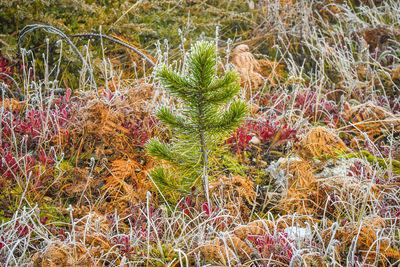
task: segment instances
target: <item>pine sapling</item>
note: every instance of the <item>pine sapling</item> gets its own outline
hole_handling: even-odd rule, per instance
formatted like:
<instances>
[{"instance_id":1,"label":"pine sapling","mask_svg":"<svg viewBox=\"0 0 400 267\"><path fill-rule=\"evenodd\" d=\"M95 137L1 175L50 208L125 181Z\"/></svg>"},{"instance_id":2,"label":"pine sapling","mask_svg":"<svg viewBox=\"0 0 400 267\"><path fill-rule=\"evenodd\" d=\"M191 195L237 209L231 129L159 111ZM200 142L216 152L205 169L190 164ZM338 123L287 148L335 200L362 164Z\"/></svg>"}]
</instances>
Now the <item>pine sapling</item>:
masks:
<instances>
[{"instance_id":1,"label":"pine sapling","mask_svg":"<svg viewBox=\"0 0 400 267\"><path fill-rule=\"evenodd\" d=\"M158 159L164 161L164 167L158 167L153 170L150 175L156 185L166 193L172 189L182 192L188 192L201 178L206 201L211 205L208 188L209 158L213 156L218 148L242 122L247 113L248 107L246 103L235 98L240 89L237 72L229 69L222 77L217 77L217 56L214 44L210 42L200 41L193 46L185 67L185 71L177 72L164 65L158 70L156 76L168 92L179 100L183 108L176 112L167 107L162 107L157 113L158 119L169 127L173 131L173 136L168 144L154 138L148 141L147 146L148 153Z\"/></svg>"}]
</instances>

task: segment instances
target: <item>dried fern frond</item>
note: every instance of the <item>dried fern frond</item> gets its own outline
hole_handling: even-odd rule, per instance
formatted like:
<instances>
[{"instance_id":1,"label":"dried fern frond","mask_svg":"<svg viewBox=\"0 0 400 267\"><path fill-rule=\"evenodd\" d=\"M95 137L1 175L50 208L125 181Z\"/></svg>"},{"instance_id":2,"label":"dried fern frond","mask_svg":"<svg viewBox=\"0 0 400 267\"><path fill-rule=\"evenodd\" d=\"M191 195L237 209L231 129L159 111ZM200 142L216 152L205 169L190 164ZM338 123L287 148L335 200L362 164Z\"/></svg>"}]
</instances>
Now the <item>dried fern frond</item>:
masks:
<instances>
[{"instance_id":1,"label":"dried fern frond","mask_svg":"<svg viewBox=\"0 0 400 267\"><path fill-rule=\"evenodd\" d=\"M234 265L238 262L233 258L234 255L230 249L226 247L222 246L212 243L208 243L204 245L199 247L200 252L206 260L212 263L213 264L221 264L225 266L229 265L228 264L228 258L230 263L230 264Z\"/></svg>"},{"instance_id":2,"label":"dried fern frond","mask_svg":"<svg viewBox=\"0 0 400 267\"><path fill-rule=\"evenodd\" d=\"M2 107L7 110L12 111L18 111L18 112L22 111L22 110L24 106L23 102L20 101L15 98L5 98L0 101L0 107Z\"/></svg>"},{"instance_id":3,"label":"dried fern frond","mask_svg":"<svg viewBox=\"0 0 400 267\"><path fill-rule=\"evenodd\" d=\"M303 161L292 161L288 164L287 169L288 174L290 174L290 178L288 178L286 193L285 197L278 203L277 208L278 208L288 213L294 212L298 212L308 214L314 214L319 209L321 205L321 201L324 201L325 198L319 197L320 194L317 180L313 174L314 169L312 167L307 161L301 160Z\"/></svg>"},{"instance_id":4,"label":"dried fern frond","mask_svg":"<svg viewBox=\"0 0 400 267\"><path fill-rule=\"evenodd\" d=\"M260 65L251 52L249 52L249 47L243 44L238 46L233 50L232 57L232 62L237 68L240 75L240 80L241 86L245 88L249 88L254 91L260 90L264 85L264 77L256 71L260 70Z\"/></svg>"},{"instance_id":5,"label":"dried fern frond","mask_svg":"<svg viewBox=\"0 0 400 267\"><path fill-rule=\"evenodd\" d=\"M70 244L67 245L57 241L52 243L45 248L43 252L38 252L33 256L32 261L35 266L49 267L56 266L65 266L70 267L75 266L79 267L90 266L96 266L94 263L93 257L88 251L85 246L80 243Z\"/></svg>"},{"instance_id":6,"label":"dried fern frond","mask_svg":"<svg viewBox=\"0 0 400 267\"><path fill-rule=\"evenodd\" d=\"M224 240L220 238L216 238L214 241L215 244L220 246L224 246L226 245L241 258L249 258L249 257L252 252L252 250L250 246L240 238L236 236L232 235L225 235L225 240Z\"/></svg>"},{"instance_id":7,"label":"dried fern frond","mask_svg":"<svg viewBox=\"0 0 400 267\"><path fill-rule=\"evenodd\" d=\"M347 151L348 149L341 139L335 134L333 130L330 130L324 127L316 127L309 131L299 142L295 144L295 150L300 157L307 161L311 161L316 157L321 159L335 157L338 150Z\"/></svg>"},{"instance_id":8,"label":"dried fern frond","mask_svg":"<svg viewBox=\"0 0 400 267\"><path fill-rule=\"evenodd\" d=\"M240 176L228 177L224 176L220 176L215 182L209 184L210 194L216 196L225 202L226 207L231 211L231 214L235 214L239 213L243 218L247 217L250 211L247 205L256 205L255 201L256 193L254 189L254 185L253 181L249 178Z\"/></svg>"},{"instance_id":9,"label":"dried fern frond","mask_svg":"<svg viewBox=\"0 0 400 267\"><path fill-rule=\"evenodd\" d=\"M376 259L384 266L386 266L386 262L388 258L397 260L400 259L400 253L398 249L392 247L388 239L382 238L377 243L378 237L377 232L384 229L385 225L384 219L378 216L371 216L373 217L368 217L361 221L360 225L353 222L348 223L336 231L334 238L343 244L350 244L356 237L356 253L360 254L367 264L377 264ZM333 229L326 229L322 234L322 238L326 244L332 239ZM338 246L336 249L337 253L344 255L346 252L346 246Z\"/></svg>"},{"instance_id":10,"label":"dried fern frond","mask_svg":"<svg viewBox=\"0 0 400 267\"><path fill-rule=\"evenodd\" d=\"M352 132L354 136L351 147L358 147L358 142L365 139L365 133L369 139L375 142L386 136L388 132L400 133L400 117L396 116L392 113L388 111L384 108L376 105L372 102L369 102L352 107L348 104L345 105L343 113L343 116L347 121L351 122Z\"/></svg>"},{"instance_id":11,"label":"dried fern frond","mask_svg":"<svg viewBox=\"0 0 400 267\"><path fill-rule=\"evenodd\" d=\"M390 74L392 79L395 80L400 80L400 65L398 66L392 70Z\"/></svg>"},{"instance_id":12,"label":"dried fern frond","mask_svg":"<svg viewBox=\"0 0 400 267\"><path fill-rule=\"evenodd\" d=\"M266 232L267 231L263 228L256 225L250 225L250 224L248 225L240 226L233 230L233 234L235 235L242 240L246 238L250 235L255 236L260 235L264 235Z\"/></svg>"},{"instance_id":13,"label":"dried fern frond","mask_svg":"<svg viewBox=\"0 0 400 267\"><path fill-rule=\"evenodd\" d=\"M245 88L249 88L253 91L258 91L264 87L266 80L273 86L277 86L276 79L280 80L283 75L283 66L277 62L264 59L260 60L255 59L254 55L248 50L250 50L248 46L244 44L236 46L232 53L232 63L237 69L240 75L240 80L241 86Z\"/></svg>"},{"instance_id":14,"label":"dried fern frond","mask_svg":"<svg viewBox=\"0 0 400 267\"><path fill-rule=\"evenodd\" d=\"M221 176L216 182L210 183L209 188L210 188L210 192L218 193L218 190L225 187L226 188L230 191L232 191L238 193L239 198L243 198L247 200L248 203L253 204L254 204L255 196L254 185L253 181L249 178L246 178L241 176L237 176L231 177Z\"/></svg>"},{"instance_id":15,"label":"dried fern frond","mask_svg":"<svg viewBox=\"0 0 400 267\"><path fill-rule=\"evenodd\" d=\"M146 172L144 171L144 167L135 161L130 159L127 160L123 159L112 161L111 166L111 176L106 178L106 183L101 189L112 199L112 203L107 203L107 207L115 207L119 210L122 210L128 207L130 203L137 203L144 200L147 192L151 187L151 185L147 179Z\"/></svg>"}]
</instances>

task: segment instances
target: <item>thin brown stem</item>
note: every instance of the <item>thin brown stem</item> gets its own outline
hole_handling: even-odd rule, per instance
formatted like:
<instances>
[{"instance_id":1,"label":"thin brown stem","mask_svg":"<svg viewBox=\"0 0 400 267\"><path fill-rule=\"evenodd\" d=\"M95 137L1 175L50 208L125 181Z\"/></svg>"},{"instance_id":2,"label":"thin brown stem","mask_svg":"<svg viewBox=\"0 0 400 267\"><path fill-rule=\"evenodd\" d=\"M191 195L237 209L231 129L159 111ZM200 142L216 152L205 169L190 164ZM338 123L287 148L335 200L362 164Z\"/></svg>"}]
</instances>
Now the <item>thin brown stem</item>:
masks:
<instances>
[{"instance_id":1,"label":"thin brown stem","mask_svg":"<svg viewBox=\"0 0 400 267\"><path fill-rule=\"evenodd\" d=\"M211 204L209 196L208 177L208 157L206 149L205 139L204 135L204 131L203 130L200 134L200 139L202 155L202 161L203 169L202 178L204 194L208 204L208 205L210 209L212 204Z\"/></svg>"}]
</instances>

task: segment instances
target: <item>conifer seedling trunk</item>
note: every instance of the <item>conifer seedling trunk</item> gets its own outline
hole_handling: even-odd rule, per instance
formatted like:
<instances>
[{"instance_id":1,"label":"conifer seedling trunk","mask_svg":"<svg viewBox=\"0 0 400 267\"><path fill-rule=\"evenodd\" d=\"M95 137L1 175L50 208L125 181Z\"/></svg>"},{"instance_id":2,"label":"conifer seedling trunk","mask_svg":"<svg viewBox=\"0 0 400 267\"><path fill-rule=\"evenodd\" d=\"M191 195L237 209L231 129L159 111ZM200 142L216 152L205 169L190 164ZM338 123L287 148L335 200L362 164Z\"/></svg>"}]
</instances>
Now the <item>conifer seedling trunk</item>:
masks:
<instances>
[{"instance_id":1,"label":"conifer seedling trunk","mask_svg":"<svg viewBox=\"0 0 400 267\"><path fill-rule=\"evenodd\" d=\"M204 134L204 132L201 132L200 135L200 140L202 155L202 159L203 171L202 175L203 189L205 197L210 208L211 208L212 202L211 204L209 194L209 190L208 183L209 185L208 176L208 159Z\"/></svg>"}]
</instances>

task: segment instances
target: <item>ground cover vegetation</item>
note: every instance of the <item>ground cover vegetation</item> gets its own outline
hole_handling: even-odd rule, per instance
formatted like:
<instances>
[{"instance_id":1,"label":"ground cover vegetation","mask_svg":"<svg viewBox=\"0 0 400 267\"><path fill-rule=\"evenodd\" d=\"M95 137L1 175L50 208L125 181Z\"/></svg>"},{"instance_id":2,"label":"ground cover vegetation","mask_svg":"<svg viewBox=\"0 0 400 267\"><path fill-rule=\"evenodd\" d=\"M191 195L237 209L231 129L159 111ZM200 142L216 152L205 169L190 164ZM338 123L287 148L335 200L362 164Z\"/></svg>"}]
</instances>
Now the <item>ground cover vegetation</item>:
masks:
<instances>
[{"instance_id":1,"label":"ground cover vegetation","mask_svg":"<svg viewBox=\"0 0 400 267\"><path fill-rule=\"evenodd\" d=\"M393 0L294 0L136 1L76 0L54 1L0 1L0 260L4 266L382 266L399 266L400 260L400 2Z\"/></svg>"}]
</instances>

